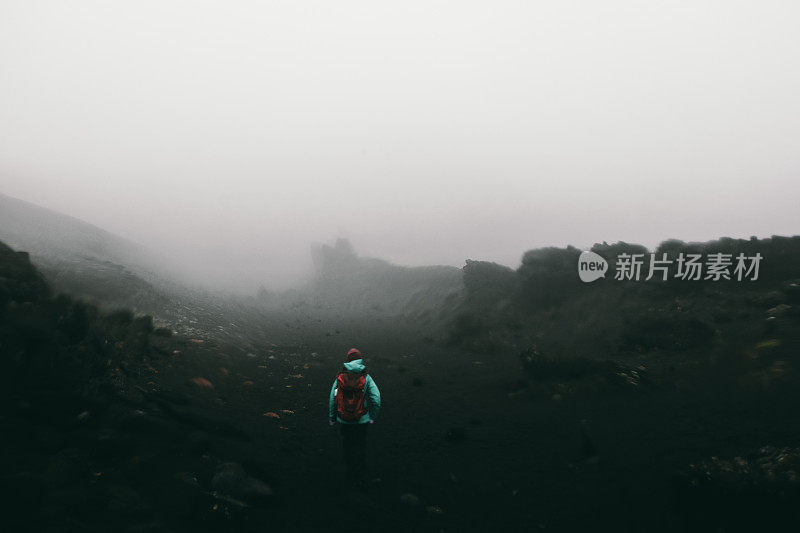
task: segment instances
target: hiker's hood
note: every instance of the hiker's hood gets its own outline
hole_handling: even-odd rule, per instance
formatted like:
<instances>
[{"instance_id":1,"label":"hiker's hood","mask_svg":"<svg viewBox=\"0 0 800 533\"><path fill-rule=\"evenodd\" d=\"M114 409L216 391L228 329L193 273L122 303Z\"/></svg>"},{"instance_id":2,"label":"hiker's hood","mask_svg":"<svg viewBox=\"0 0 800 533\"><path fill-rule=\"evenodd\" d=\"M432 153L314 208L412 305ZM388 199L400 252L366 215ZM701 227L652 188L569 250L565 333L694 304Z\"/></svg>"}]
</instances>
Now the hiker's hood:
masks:
<instances>
[{"instance_id":1,"label":"hiker's hood","mask_svg":"<svg viewBox=\"0 0 800 533\"><path fill-rule=\"evenodd\" d=\"M360 373L364 371L366 367L362 359L356 359L350 362L346 362L342 365L346 371L353 373Z\"/></svg>"}]
</instances>

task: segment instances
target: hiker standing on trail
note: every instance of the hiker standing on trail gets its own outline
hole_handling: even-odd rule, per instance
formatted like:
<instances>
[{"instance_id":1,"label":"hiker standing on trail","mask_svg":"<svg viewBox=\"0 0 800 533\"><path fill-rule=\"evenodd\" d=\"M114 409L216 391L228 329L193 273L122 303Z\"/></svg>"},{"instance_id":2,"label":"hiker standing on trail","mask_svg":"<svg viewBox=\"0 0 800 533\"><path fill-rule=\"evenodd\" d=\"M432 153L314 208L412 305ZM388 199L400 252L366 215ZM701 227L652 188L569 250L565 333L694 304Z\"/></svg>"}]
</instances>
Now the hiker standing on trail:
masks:
<instances>
[{"instance_id":1,"label":"hiker standing on trail","mask_svg":"<svg viewBox=\"0 0 800 533\"><path fill-rule=\"evenodd\" d=\"M352 347L347 353L347 359L332 386L329 402L329 422L332 427L338 421L343 439L343 454L349 481L353 482L363 478L366 473L366 441L367 429L378 416L380 408L380 393L376 384L366 370L360 351Z\"/></svg>"}]
</instances>

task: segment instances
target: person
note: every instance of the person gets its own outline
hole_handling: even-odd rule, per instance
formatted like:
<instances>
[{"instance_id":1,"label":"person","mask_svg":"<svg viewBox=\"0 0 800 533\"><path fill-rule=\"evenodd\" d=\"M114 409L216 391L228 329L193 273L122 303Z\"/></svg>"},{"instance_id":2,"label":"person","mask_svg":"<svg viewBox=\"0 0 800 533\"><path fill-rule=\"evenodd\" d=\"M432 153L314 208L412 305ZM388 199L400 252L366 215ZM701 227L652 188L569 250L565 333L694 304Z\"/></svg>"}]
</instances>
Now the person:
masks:
<instances>
[{"instance_id":1,"label":"person","mask_svg":"<svg viewBox=\"0 0 800 533\"><path fill-rule=\"evenodd\" d=\"M347 352L346 360L331 389L329 400L329 424L333 426L338 423L343 440L343 454L348 481L355 483L365 479L367 467L366 451L367 428L377 419L381 405L380 392L372 377L368 374L360 350L353 348Z\"/></svg>"}]
</instances>

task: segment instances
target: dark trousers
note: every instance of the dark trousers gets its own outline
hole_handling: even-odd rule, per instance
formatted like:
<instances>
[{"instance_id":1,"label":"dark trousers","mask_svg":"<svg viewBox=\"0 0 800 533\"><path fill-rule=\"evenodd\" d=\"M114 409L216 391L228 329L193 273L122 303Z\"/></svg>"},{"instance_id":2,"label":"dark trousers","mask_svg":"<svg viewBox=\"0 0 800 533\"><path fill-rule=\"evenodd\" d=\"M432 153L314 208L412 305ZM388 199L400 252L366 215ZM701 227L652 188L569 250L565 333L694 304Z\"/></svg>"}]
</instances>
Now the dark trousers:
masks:
<instances>
[{"instance_id":1,"label":"dark trousers","mask_svg":"<svg viewBox=\"0 0 800 533\"><path fill-rule=\"evenodd\" d=\"M346 467L347 475L347 480L354 482L364 480L367 474L366 446L367 438L367 429L369 424L340 424L340 429L343 439L343 456Z\"/></svg>"}]
</instances>

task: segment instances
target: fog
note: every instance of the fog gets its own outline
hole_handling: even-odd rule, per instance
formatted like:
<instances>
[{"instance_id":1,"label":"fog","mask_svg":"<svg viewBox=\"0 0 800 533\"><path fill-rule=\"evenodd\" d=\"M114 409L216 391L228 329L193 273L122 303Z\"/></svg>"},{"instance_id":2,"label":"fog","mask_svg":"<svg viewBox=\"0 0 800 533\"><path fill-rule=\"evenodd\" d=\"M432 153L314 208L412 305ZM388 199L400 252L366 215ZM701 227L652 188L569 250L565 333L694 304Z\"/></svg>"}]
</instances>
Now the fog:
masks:
<instances>
[{"instance_id":1,"label":"fog","mask_svg":"<svg viewBox=\"0 0 800 533\"><path fill-rule=\"evenodd\" d=\"M800 156L800 7L795 1L571 2L382 2L62 1L4 0L0 6L0 192L82 219L152 249L202 279L281 287L298 280L311 265L309 246L347 236L359 253L409 265L462 265L466 258L492 260L515 267L525 249L548 245L589 247L593 242L623 240L652 246L669 237L687 240L797 233Z\"/></svg>"}]
</instances>

